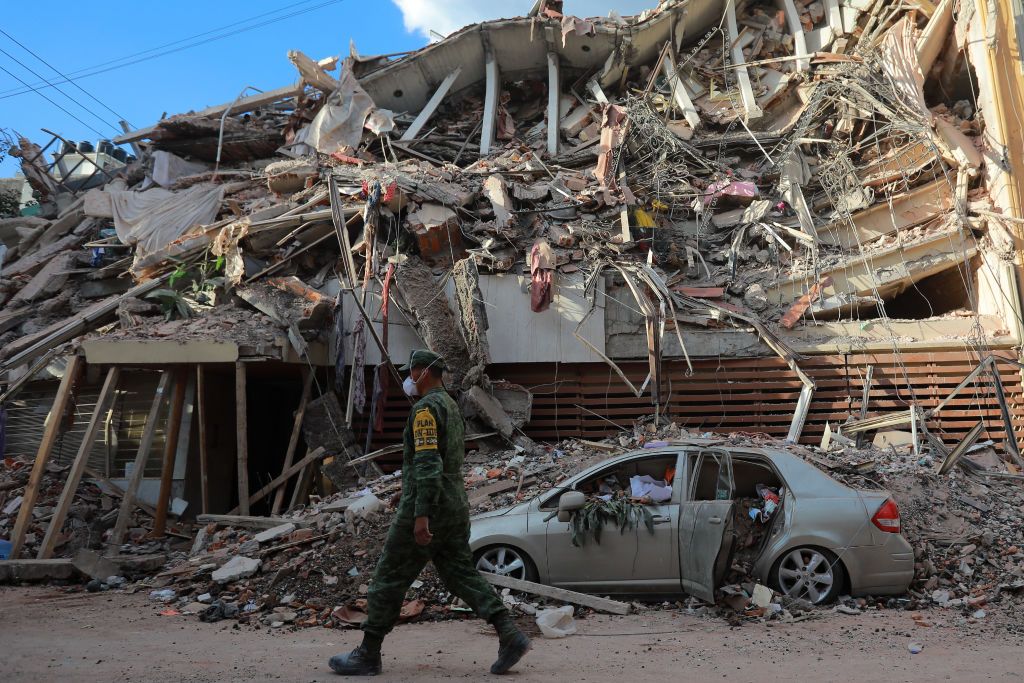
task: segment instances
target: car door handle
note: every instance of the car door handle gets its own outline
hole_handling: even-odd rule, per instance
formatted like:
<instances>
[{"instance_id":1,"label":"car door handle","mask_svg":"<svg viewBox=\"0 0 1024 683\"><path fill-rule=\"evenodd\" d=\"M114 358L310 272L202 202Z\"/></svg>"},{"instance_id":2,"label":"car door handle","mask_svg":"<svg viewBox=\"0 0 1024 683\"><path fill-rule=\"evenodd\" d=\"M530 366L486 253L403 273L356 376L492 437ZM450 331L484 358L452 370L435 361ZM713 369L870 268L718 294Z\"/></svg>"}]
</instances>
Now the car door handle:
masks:
<instances>
[{"instance_id":1,"label":"car door handle","mask_svg":"<svg viewBox=\"0 0 1024 683\"><path fill-rule=\"evenodd\" d=\"M664 516L653 516L652 519L653 524L657 525L660 524L667 524L671 522L671 518Z\"/></svg>"},{"instance_id":2,"label":"car door handle","mask_svg":"<svg viewBox=\"0 0 1024 683\"><path fill-rule=\"evenodd\" d=\"M722 519L723 518L715 516L717 517L712 517L708 518L708 522L712 524L720 524L722 523Z\"/></svg>"}]
</instances>

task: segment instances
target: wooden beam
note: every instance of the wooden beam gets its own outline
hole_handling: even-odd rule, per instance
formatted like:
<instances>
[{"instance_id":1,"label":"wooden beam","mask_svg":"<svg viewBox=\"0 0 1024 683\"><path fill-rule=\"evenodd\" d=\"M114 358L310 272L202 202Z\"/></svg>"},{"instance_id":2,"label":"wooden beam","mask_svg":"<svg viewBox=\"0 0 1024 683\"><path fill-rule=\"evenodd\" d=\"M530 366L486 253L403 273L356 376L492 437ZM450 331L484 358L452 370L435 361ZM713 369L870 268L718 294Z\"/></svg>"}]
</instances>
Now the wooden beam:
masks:
<instances>
[{"instance_id":1,"label":"wooden beam","mask_svg":"<svg viewBox=\"0 0 1024 683\"><path fill-rule=\"evenodd\" d=\"M238 493L239 501L238 509L243 516L249 514L248 450L247 427L246 371L244 362L236 362L235 366L236 442Z\"/></svg>"},{"instance_id":2,"label":"wooden beam","mask_svg":"<svg viewBox=\"0 0 1024 683\"><path fill-rule=\"evenodd\" d=\"M438 87L430 99L416 117L409 127L401 137L400 140L404 141L413 140L419 133L438 107L460 74L463 67L459 66L446 77Z\"/></svg>"},{"instance_id":3,"label":"wooden beam","mask_svg":"<svg viewBox=\"0 0 1024 683\"><path fill-rule=\"evenodd\" d=\"M258 93L235 101L209 107L191 115L198 118L211 118L219 116L229 109L236 114L244 113L276 102L280 100L298 96L302 93L304 85L300 82L262 93ZM126 133L113 139L113 144L118 145L134 142L149 138L157 129L158 125L154 125Z\"/></svg>"},{"instance_id":4,"label":"wooden beam","mask_svg":"<svg viewBox=\"0 0 1024 683\"><path fill-rule=\"evenodd\" d=\"M88 462L88 457L105 416L115 396L120 370L119 366L114 366L109 369L78 451L69 471L67 479L37 555L37 559L47 559L52 556L65 519Z\"/></svg>"},{"instance_id":5,"label":"wooden beam","mask_svg":"<svg viewBox=\"0 0 1024 683\"><path fill-rule=\"evenodd\" d=\"M201 514L196 516L196 521L200 524L207 524L211 523L222 525L261 529L268 529L288 523L294 523L297 527L314 526L314 520L302 520L273 516L252 516L208 514Z\"/></svg>"},{"instance_id":6,"label":"wooden beam","mask_svg":"<svg viewBox=\"0 0 1024 683\"><path fill-rule=\"evenodd\" d=\"M82 362L78 354L70 356L52 406L47 418L33 467L25 489L14 527L10 536L11 546L9 559L18 559L23 548L25 534L32 519L32 514L49 458L56 440L61 430L61 422L69 401Z\"/></svg>"},{"instance_id":7,"label":"wooden beam","mask_svg":"<svg viewBox=\"0 0 1024 683\"><path fill-rule=\"evenodd\" d=\"M205 377L203 364L196 364L196 389L199 450L201 494L201 511L204 515L209 509L208 458L206 426Z\"/></svg>"},{"instance_id":8,"label":"wooden beam","mask_svg":"<svg viewBox=\"0 0 1024 683\"><path fill-rule=\"evenodd\" d=\"M938 470L938 474L948 474L960 459L977 440L984 428L984 421L979 421L944 459ZM1009 439L1013 438L1012 429L1008 427Z\"/></svg>"},{"instance_id":9,"label":"wooden beam","mask_svg":"<svg viewBox=\"0 0 1024 683\"><path fill-rule=\"evenodd\" d=\"M548 85L547 126L547 151L552 158L558 154L559 142L559 126L560 122L559 109L561 92L560 66L557 52L551 50L547 51Z\"/></svg>"},{"instance_id":10,"label":"wooden beam","mask_svg":"<svg viewBox=\"0 0 1024 683\"><path fill-rule=\"evenodd\" d=\"M322 446L307 454L304 458L287 469L278 477L255 493L248 497L247 503L251 505L260 501L294 474L323 457L326 453ZM228 514L243 514L239 506L230 511Z\"/></svg>"},{"instance_id":11,"label":"wooden beam","mask_svg":"<svg viewBox=\"0 0 1024 683\"><path fill-rule=\"evenodd\" d=\"M150 409L146 419L131 473L122 498L121 506L116 523L111 533L108 545L112 547L120 546L123 541L129 519L135 504L139 486L144 476L144 472L156 431L160 411L172 378L172 373L168 371L163 371L158 382Z\"/></svg>"},{"instance_id":12,"label":"wooden beam","mask_svg":"<svg viewBox=\"0 0 1024 683\"><path fill-rule=\"evenodd\" d=\"M302 468L299 472L288 507L289 511L294 509L298 505L300 500L304 500L308 499L313 477L313 469L310 465Z\"/></svg>"},{"instance_id":13,"label":"wooden beam","mask_svg":"<svg viewBox=\"0 0 1024 683\"><path fill-rule=\"evenodd\" d=\"M480 144L480 155L484 156L490 153L495 138L497 119L497 110L501 89L501 79L499 66L494 51L488 48L486 53L485 66L485 95Z\"/></svg>"},{"instance_id":14,"label":"wooden beam","mask_svg":"<svg viewBox=\"0 0 1024 683\"><path fill-rule=\"evenodd\" d=\"M161 480L152 533L152 537L161 537L165 534L167 513L170 497L173 474L182 419L187 381L187 367L179 367L175 372L175 382L172 395L170 412L165 430L165 439L161 473Z\"/></svg>"},{"instance_id":15,"label":"wooden beam","mask_svg":"<svg viewBox=\"0 0 1024 683\"><path fill-rule=\"evenodd\" d=\"M630 613L631 607L626 603L550 586L521 580L506 576L482 571L480 575L493 585L518 591L525 592L573 604L589 607L593 609L613 614L626 615Z\"/></svg>"},{"instance_id":16,"label":"wooden beam","mask_svg":"<svg viewBox=\"0 0 1024 683\"><path fill-rule=\"evenodd\" d=\"M310 369L303 367L303 389L298 408L295 414L292 431L282 467L282 471L286 470L292 465L298 442L302 429L302 424L307 405L310 397L314 374ZM275 495L271 510L272 515L278 514L284 501L285 486L281 486Z\"/></svg>"}]
</instances>

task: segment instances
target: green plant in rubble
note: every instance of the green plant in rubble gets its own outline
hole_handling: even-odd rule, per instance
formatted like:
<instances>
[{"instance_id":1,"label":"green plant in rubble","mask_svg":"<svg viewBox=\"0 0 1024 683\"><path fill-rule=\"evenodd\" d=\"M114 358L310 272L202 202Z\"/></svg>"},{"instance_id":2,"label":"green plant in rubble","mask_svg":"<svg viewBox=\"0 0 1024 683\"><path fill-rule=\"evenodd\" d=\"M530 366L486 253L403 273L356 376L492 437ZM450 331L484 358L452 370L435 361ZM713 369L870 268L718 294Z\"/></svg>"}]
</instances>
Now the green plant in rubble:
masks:
<instances>
[{"instance_id":1,"label":"green plant in rubble","mask_svg":"<svg viewBox=\"0 0 1024 683\"><path fill-rule=\"evenodd\" d=\"M192 313L191 309L180 292L172 289L162 288L153 291L145 295L145 298L154 300L160 304L162 313L164 314L165 320L169 321L177 317L184 319L191 317Z\"/></svg>"},{"instance_id":2,"label":"green plant in rubble","mask_svg":"<svg viewBox=\"0 0 1024 683\"><path fill-rule=\"evenodd\" d=\"M570 536L572 544L577 547L583 547L590 536L599 545L602 531L607 524L619 529L620 533L637 528L642 524L650 533L654 533L654 524L653 515L646 505L635 503L625 498L614 498L611 500L593 499L587 502L583 508L574 512L570 521Z\"/></svg>"}]
</instances>

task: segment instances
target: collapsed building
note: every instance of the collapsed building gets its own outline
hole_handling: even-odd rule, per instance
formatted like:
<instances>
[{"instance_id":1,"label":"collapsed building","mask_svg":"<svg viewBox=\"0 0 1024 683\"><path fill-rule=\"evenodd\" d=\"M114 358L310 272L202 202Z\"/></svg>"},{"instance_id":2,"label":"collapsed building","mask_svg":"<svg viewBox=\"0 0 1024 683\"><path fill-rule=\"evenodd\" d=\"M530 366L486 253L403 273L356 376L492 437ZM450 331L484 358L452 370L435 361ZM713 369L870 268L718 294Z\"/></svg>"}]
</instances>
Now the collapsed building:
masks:
<instances>
[{"instance_id":1,"label":"collapsed building","mask_svg":"<svg viewBox=\"0 0 1024 683\"><path fill-rule=\"evenodd\" d=\"M474 24L420 50L397 57L314 58L290 51L298 82L163 120L115 139L137 158L97 187L70 188L56 180L46 147L20 140L21 167L39 198L43 216L0 221L7 256L0 275L3 454L32 457L32 474L17 499L4 500L12 556L53 557L73 534L68 512L84 479L121 500L104 518L103 544L121 547L141 509L154 536L195 514L275 514L304 504L313 490L346 486L371 469L395 467L408 406L397 370L413 348L428 347L446 357L446 386L460 398L471 448L534 450L541 441L598 438L649 414L694 431L757 432L813 445L835 432L856 435L895 426L912 432L913 447L946 450L982 438L994 441L1011 474L1021 465L1022 381L1018 353L1023 333L1016 243L1020 232L1018 78L1000 67L1017 41L1004 5L922 0L894 5L876 0L668 1L636 17L576 18L545 0L529 16ZM62 491L54 506L37 506L45 481Z\"/></svg>"}]
</instances>

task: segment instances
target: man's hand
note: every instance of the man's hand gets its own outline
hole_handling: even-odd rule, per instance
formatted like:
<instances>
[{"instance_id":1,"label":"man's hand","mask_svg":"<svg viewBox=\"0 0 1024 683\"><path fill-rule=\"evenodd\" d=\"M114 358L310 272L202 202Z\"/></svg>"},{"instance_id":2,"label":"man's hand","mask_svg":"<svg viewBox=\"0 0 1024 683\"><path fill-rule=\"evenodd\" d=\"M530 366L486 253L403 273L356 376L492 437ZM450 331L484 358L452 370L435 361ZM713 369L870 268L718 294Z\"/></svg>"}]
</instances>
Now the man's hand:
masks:
<instances>
[{"instance_id":1,"label":"man's hand","mask_svg":"<svg viewBox=\"0 0 1024 683\"><path fill-rule=\"evenodd\" d=\"M429 529L429 517L416 517L414 524L414 537L417 544L421 546L427 546L431 541L433 536Z\"/></svg>"},{"instance_id":2,"label":"man's hand","mask_svg":"<svg viewBox=\"0 0 1024 683\"><path fill-rule=\"evenodd\" d=\"M392 495L389 501L389 505L391 508L395 508L399 505L402 495L402 491L400 488L396 493Z\"/></svg>"}]
</instances>

